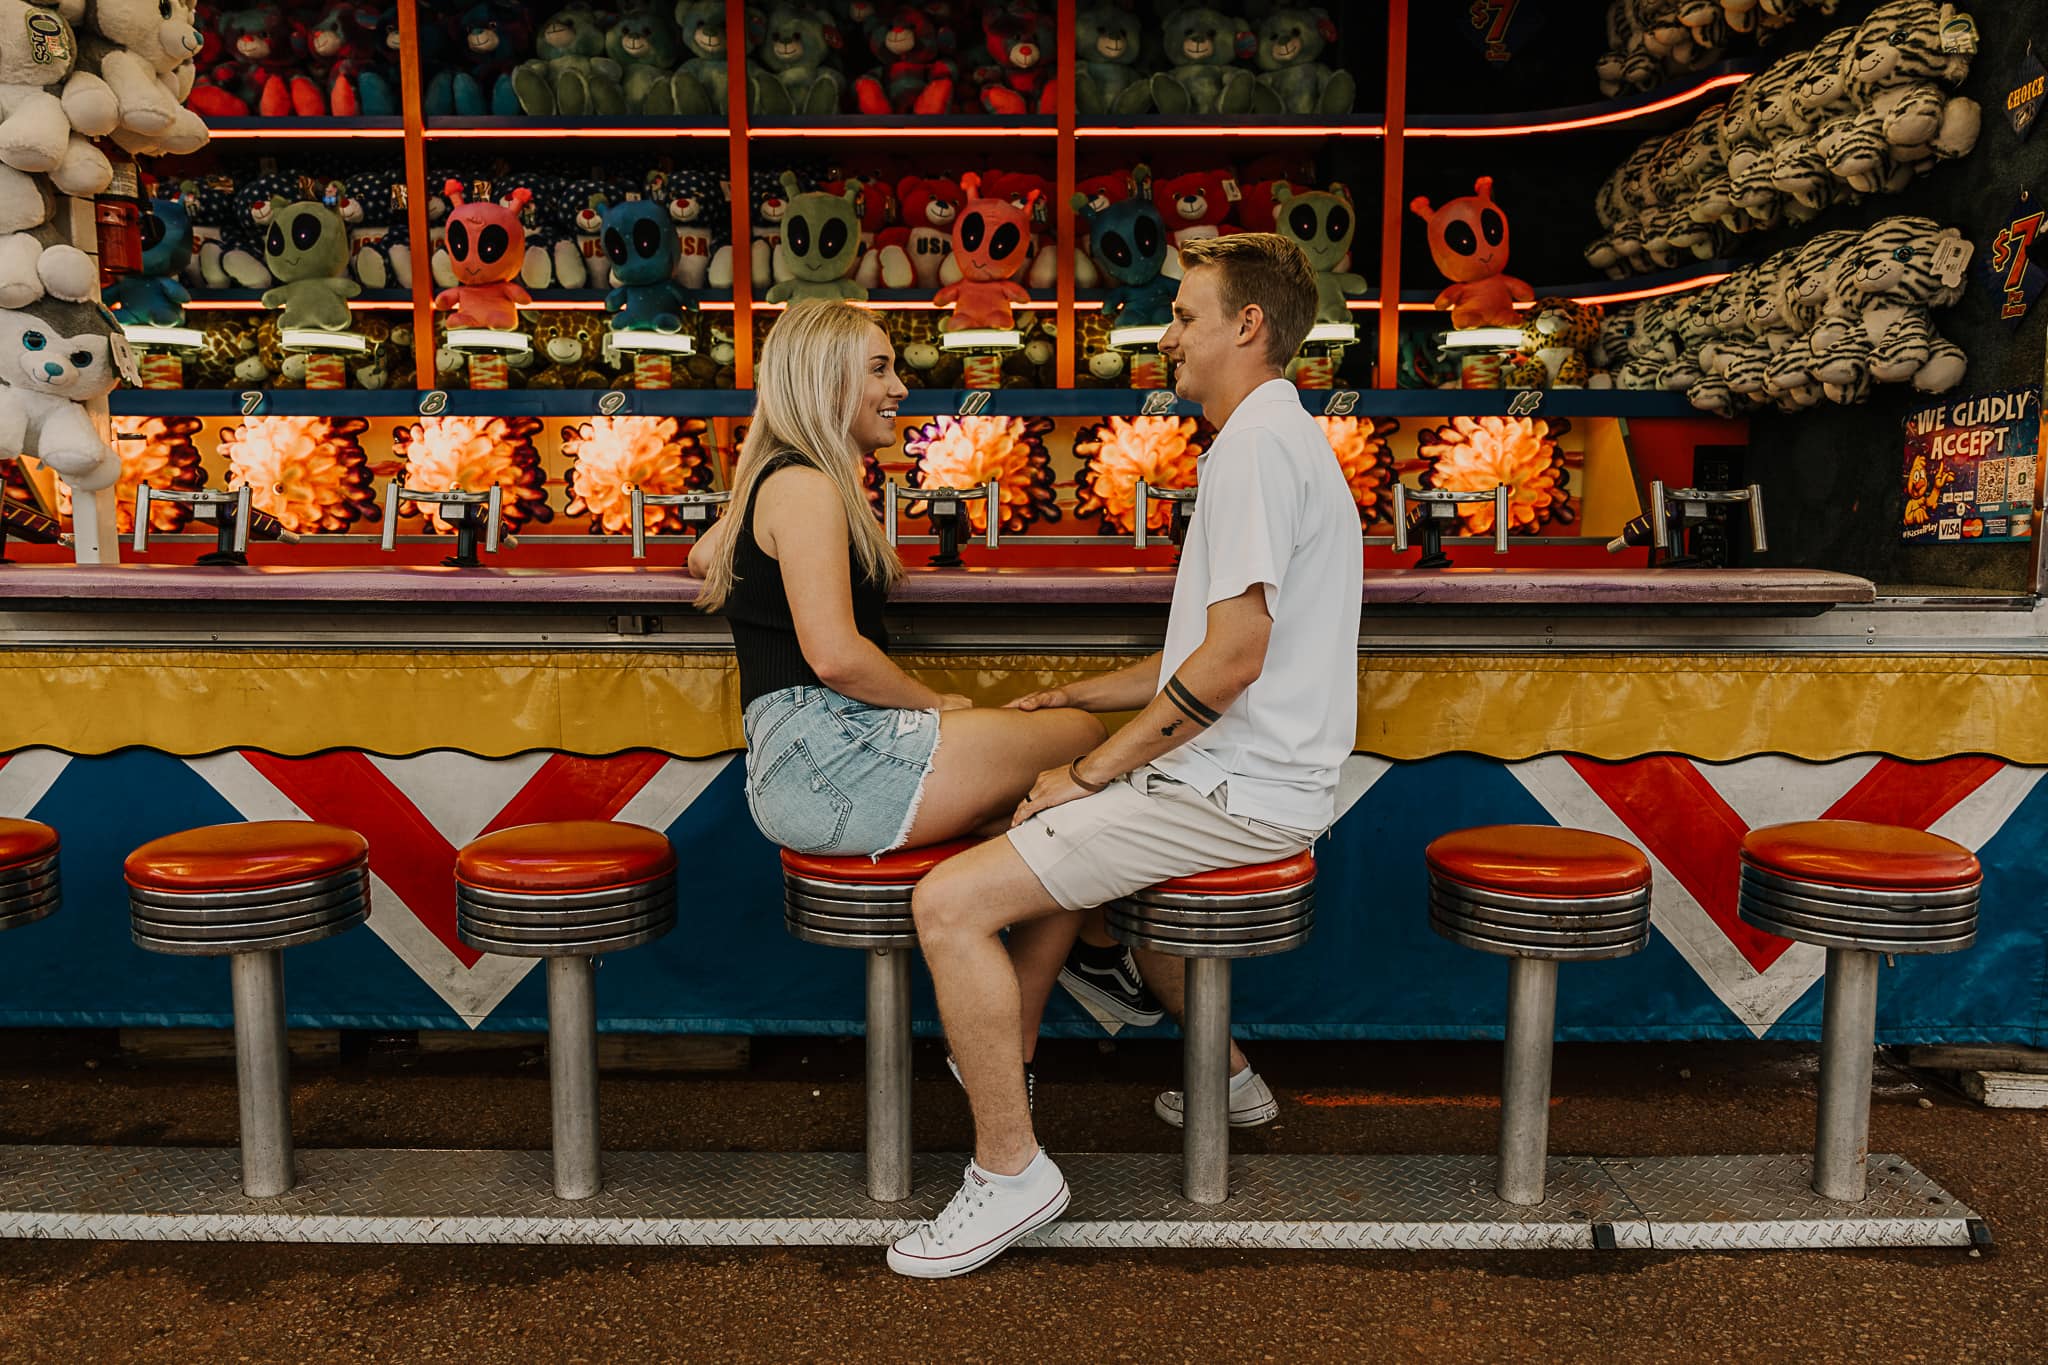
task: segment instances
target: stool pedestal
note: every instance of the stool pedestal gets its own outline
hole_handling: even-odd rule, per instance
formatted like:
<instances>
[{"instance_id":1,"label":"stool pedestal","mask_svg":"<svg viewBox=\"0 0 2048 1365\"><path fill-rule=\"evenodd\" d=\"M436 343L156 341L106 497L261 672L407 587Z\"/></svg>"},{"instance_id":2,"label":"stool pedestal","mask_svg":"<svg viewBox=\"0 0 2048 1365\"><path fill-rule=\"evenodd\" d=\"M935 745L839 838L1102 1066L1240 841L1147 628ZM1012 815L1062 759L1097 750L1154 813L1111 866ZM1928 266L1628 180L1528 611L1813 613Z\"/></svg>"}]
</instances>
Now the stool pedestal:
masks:
<instances>
[{"instance_id":1,"label":"stool pedestal","mask_svg":"<svg viewBox=\"0 0 2048 1365\"><path fill-rule=\"evenodd\" d=\"M655 830L615 821L556 821L509 828L473 840L456 855L458 937L472 947L497 954L546 958L553 1184L558 1199L585 1200L602 1189L594 970L596 956L654 941L673 928L676 918L675 855L665 836Z\"/></svg>"},{"instance_id":2,"label":"stool pedestal","mask_svg":"<svg viewBox=\"0 0 2048 1365\"><path fill-rule=\"evenodd\" d=\"M204 828L167 836L137 849L123 864L131 907L131 937L144 950L175 955L228 956L236 1058L242 1189L246 1196L266 1199L287 1193L297 1184L290 1119L290 1086L282 949L331 937L365 921L369 913L368 846L354 831L303 821L266 821Z\"/></svg>"},{"instance_id":3,"label":"stool pedestal","mask_svg":"<svg viewBox=\"0 0 2048 1365\"><path fill-rule=\"evenodd\" d=\"M1510 958L1503 1056L1502 1114L1498 1142L1497 1193L1506 1203L1536 1205L1544 1198L1547 1158L1547 1138L1554 1041L1557 961L1516 955Z\"/></svg>"},{"instance_id":4,"label":"stool pedestal","mask_svg":"<svg viewBox=\"0 0 2048 1365\"><path fill-rule=\"evenodd\" d=\"M1854 1204L1866 1198L1869 1115L1880 955L1943 953L1963 950L1975 941L1982 870L1973 854L1957 843L1919 830L1851 821L1823 820L1763 827L1744 836L1738 909L1742 921L1782 937L1826 947L1813 1189L1825 1198Z\"/></svg>"},{"instance_id":5,"label":"stool pedestal","mask_svg":"<svg viewBox=\"0 0 2048 1365\"><path fill-rule=\"evenodd\" d=\"M910 952L905 949L875 949L866 954L865 1096L866 1104L866 1180L870 1198L884 1203L909 1198L912 1186L910 972Z\"/></svg>"},{"instance_id":6,"label":"stool pedestal","mask_svg":"<svg viewBox=\"0 0 2048 1365\"><path fill-rule=\"evenodd\" d=\"M1289 859L1169 880L1106 906L1110 936L1128 946L1183 958L1185 976L1183 1098L1183 1195L1196 1204L1218 1204L1228 1199L1229 1133L1228 1108L1232 959L1284 952L1303 943L1313 927L1315 896L1313 855L1305 851Z\"/></svg>"}]
</instances>

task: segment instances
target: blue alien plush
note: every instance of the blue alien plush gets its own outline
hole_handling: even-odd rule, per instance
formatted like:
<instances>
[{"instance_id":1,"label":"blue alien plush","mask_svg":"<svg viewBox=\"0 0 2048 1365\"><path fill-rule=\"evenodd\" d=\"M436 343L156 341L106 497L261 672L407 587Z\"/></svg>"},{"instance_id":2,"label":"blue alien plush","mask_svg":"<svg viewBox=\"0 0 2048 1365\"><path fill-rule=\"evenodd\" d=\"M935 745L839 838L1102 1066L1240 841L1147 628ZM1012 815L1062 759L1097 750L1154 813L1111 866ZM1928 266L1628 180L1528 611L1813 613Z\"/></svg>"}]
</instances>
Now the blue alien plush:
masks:
<instances>
[{"instance_id":1,"label":"blue alien plush","mask_svg":"<svg viewBox=\"0 0 2048 1365\"><path fill-rule=\"evenodd\" d=\"M180 199L152 199L141 223L143 247L141 273L122 276L102 291L105 304L116 310L122 325L179 326L184 322L184 306L191 296L177 277L190 265L193 255L191 218Z\"/></svg>"},{"instance_id":2,"label":"blue alien plush","mask_svg":"<svg viewBox=\"0 0 2048 1365\"><path fill-rule=\"evenodd\" d=\"M1172 304L1179 282L1162 274L1168 248L1166 227L1149 194L1139 194L1094 210L1087 195L1076 193L1071 205L1089 228L1091 257L1112 286L1102 302L1112 327L1163 326L1172 322Z\"/></svg>"},{"instance_id":3,"label":"blue alien plush","mask_svg":"<svg viewBox=\"0 0 2048 1365\"><path fill-rule=\"evenodd\" d=\"M641 331L680 332L693 295L674 279L680 256L680 244L666 205L643 199L613 204L603 210L602 242L611 267L612 288L606 299L613 331Z\"/></svg>"}]
</instances>

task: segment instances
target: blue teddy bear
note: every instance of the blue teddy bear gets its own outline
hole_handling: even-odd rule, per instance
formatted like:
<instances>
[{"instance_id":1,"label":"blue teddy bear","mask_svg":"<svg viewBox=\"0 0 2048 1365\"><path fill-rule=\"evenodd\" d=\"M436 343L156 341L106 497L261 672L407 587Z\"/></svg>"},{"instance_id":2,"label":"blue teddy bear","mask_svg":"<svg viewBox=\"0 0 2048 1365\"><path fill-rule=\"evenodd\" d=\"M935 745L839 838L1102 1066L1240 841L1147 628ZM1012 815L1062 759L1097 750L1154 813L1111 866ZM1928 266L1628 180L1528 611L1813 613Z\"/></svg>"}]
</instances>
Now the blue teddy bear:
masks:
<instances>
[{"instance_id":1,"label":"blue teddy bear","mask_svg":"<svg viewBox=\"0 0 2048 1365\"><path fill-rule=\"evenodd\" d=\"M192 223L184 203L178 199L152 199L141 223L143 244L141 273L122 276L103 290L103 300L109 308L116 309L123 325L178 326L184 322L184 306L192 296L177 278L192 261Z\"/></svg>"},{"instance_id":2,"label":"blue teddy bear","mask_svg":"<svg viewBox=\"0 0 2048 1365\"><path fill-rule=\"evenodd\" d=\"M642 199L613 204L603 210L603 245L611 266L612 288L606 300L613 331L656 331L675 334L683 329L685 312L691 306L692 294L674 279L680 256L680 244L666 205Z\"/></svg>"},{"instance_id":3,"label":"blue teddy bear","mask_svg":"<svg viewBox=\"0 0 2048 1365\"><path fill-rule=\"evenodd\" d=\"M1162 274L1168 246L1165 223L1149 194L1138 194L1096 210L1087 195L1076 193L1071 205L1089 228L1091 258L1113 286L1104 297L1103 306L1112 327L1161 326L1170 324L1178 281ZM1148 177L1139 175L1141 185Z\"/></svg>"}]
</instances>

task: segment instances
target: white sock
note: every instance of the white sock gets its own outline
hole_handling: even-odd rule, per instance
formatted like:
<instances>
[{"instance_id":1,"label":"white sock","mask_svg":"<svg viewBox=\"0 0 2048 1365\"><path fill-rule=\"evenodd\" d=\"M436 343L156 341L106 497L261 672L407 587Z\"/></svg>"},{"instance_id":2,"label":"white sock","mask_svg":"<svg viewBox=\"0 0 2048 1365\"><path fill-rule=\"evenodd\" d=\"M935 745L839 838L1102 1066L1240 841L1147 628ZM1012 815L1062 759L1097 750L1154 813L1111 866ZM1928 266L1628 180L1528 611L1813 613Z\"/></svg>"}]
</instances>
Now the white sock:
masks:
<instances>
[{"instance_id":1,"label":"white sock","mask_svg":"<svg viewBox=\"0 0 2048 1365\"><path fill-rule=\"evenodd\" d=\"M1235 1091L1240 1090L1251 1083L1255 1076L1253 1068L1247 1063L1244 1069L1234 1074L1230 1079L1230 1090Z\"/></svg>"},{"instance_id":2,"label":"white sock","mask_svg":"<svg viewBox=\"0 0 2048 1365\"><path fill-rule=\"evenodd\" d=\"M1042 1168L1050 1164L1050 1158L1041 1147L1030 1163L1021 1171L1011 1176L991 1171L975 1162L975 1169L993 1185L999 1188L1009 1188L1024 1185L1034 1180L1041 1174Z\"/></svg>"}]
</instances>

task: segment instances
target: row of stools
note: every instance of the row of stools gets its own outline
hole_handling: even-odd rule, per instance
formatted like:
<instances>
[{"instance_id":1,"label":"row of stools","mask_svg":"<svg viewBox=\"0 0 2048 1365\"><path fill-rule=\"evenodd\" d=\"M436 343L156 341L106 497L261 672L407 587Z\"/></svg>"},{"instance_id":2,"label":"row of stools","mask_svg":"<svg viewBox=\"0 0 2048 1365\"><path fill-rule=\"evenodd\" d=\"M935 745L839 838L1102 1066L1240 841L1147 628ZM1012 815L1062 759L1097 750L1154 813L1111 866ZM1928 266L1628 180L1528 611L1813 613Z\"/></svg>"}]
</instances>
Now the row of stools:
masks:
<instances>
[{"instance_id":1,"label":"row of stools","mask_svg":"<svg viewBox=\"0 0 2048 1365\"><path fill-rule=\"evenodd\" d=\"M150 951L230 957L245 1194L272 1197L294 1186L281 950L341 933L369 916L368 844L355 832L308 821L274 821L200 828L149 842L126 859L133 941ZM1982 869L1970 851L1942 837L1898 827L1825 820L1756 829L1743 840L1740 871L1740 916L1762 930L1827 947L1815 1190L1834 1200L1863 1198L1879 956L1957 951L1974 941ZM1432 927L1452 941L1510 958L1497 1194L1511 1205L1543 1199L1558 963L1627 956L1649 940L1651 872L1644 854L1626 842L1593 832L1537 826L1493 826L1446 834L1427 848ZM593 958L660 938L676 922L675 854L663 834L617 821L571 821L529 825L485 835L459 850L455 868L460 938L480 951L546 958L555 1191L562 1199L584 1199L601 1188ZM1109 931L1122 943L1186 959L1184 1193L1195 1204L1227 1199L1230 962L1298 947L1314 926L1315 864L1307 851L1289 859L1170 880L1108 907ZM919 879L964 843L865 858L782 853L787 928L804 941L867 951L867 1179L870 1198L891 1203L910 1196L911 1135L909 954L917 944L911 902ZM0 819L0 931L46 916L59 904L57 832L38 822Z\"/></svg>"}]
</instances>

